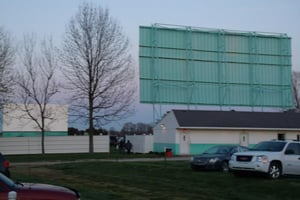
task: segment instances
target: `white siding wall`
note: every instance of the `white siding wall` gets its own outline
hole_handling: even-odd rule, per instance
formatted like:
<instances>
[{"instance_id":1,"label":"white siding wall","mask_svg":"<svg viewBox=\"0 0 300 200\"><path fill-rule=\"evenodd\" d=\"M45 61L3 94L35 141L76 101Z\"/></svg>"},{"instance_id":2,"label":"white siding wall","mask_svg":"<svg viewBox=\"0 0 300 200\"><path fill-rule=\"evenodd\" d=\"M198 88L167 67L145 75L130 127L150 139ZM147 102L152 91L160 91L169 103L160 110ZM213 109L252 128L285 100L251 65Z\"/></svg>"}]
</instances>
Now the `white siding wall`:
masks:
<instances>
[{"instance_id":1,"label":"white siding wall","mask_svg":"<svg viewBox=\"0 0 300 200\"><path fill-rule=\"evenodd\" d=\"M277 130L279 131L272 130L268 131L264 130L260 131L252 131L249 135L249 143L251 144L255 144L261 141L276 139L278 138L278 134L281 133L285 134L285 139L291 140L295 140L297 139L297 135L300 135L300 131L291 131Z\"/></svg>"},{"instance_id":2,"label":"white siding wall","mask_svg":"<svg viewBox=\"0 0 300 200\"><path fill-rule=\"evenodd\" d=\"M241 131L223 130L189 130L191 144L226 144L239 143L239 135Z\"/></svg>"},{"instance_id":3,"label":"white siding wall","mask_svg":"<svg viewBox=\"0 0 300 200\"><path fill-rule=\"evenodd\" d=\"M173 112L170 112L158 123L156 125L153 129L154 135L154 143L174 143L175 141L176 136L175 133L176 128L178 128L178 124L175 117Z\"/></svg>"},{"instance_id":4,"label":"white siding wall","mask_svg":"<svg viewBox=\"0 0 300 200\"><path fill-rule=\"evenodd\" d=\"M190 140L191 144L239 144L240 142L240 134L247 133L248 135L249 140L249 144L256 144L259 142L269 140L277 139L279 133L281 133L285 134L285 138L291 140L295 140L297 139L297 135L300 135L300 131L294 131L288 130L290 131L278 130L203 130L199 129L201 130L187 130L190 135Z\"/></svg>"},{"instance_id":5,"label":"white siding wall","mask_svg":"<svg viewBox=\"0 0 300 200\"><path fill-rule=\"evenodd\" d=\"M153 135L129 135L131 136L126 136L126 138L128 141L129 139L133 146L132 152L137 153L148 153L152 151L153 151Z\"/></svg>"},{"instance_id":6,"label":"white siding wall","mask_svg":"<svg viewBox=\"0 0 300 200\"><path fill-rule=\"evenodd\" d=\"M62 136L56 137L45 137L45 152L48 153L89 153L89 136ZM41 154L41 137L12 137L10 138L0 138L0 152L7 155L10 154ZM94 152L109 152L109 136L94 136Z\"/></svg>"},{"instance_id":7,"label":"white siding wall","mask_svg":"<svg viewBox=\"0 0 300 200\"><path fill-rule=\"evenodd\" d=\"M5 132L11 131L18 132L35 131L39 131L39 129L34 121L30 119L28 115L23 111L25 106L20 104L16 105L12 104L4 105L3 114L3 118L2 131ZM46 119L46 131L68 131L68 109L67 105L57 105L49 104L47 110L51 115L52 120ZM40 116L39 114L37 105L29 105L32 110L33 116Z\"/></svg>"}]
</instances>

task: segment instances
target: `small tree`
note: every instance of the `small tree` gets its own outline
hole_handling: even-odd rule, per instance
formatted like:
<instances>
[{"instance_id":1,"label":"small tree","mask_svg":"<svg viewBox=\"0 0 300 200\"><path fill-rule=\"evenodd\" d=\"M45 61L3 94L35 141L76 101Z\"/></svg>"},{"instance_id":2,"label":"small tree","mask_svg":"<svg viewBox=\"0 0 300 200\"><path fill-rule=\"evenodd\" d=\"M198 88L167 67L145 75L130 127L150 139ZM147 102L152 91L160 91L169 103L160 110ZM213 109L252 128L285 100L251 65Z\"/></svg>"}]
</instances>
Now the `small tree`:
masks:
<instances>
[{"instance_id":1,"label":"small tree","mask_svg":"<svg viewBox=\"0 0 300 200\"><path fill-rule=\"evenodd\" d=\"M72 108L74 108L73 116L88 122L89 138L89 151L94 152L93 138L95 126L100 127L113 121L124 118L132 113L132 104L135 99L136 84L135 83L135 72L129 52L128 44L128 40L124 35L121 28L115 20L110 15L108 10L105 10L100 7L95 7L89 4L83 4L79 9L78 13L72 18L67 28L64 43L62 55L62 61L64 64L64 74L69 84L67 89L73 92L72 101Z\"/></svg>"},{"instance_id":2,"label":"small tree","mask_svg":"<svg viewBox=\"0 0 300 200\"><path fill-rule=\"evenodd\" d=\"M14 79L16 83L15 96L18 102L16 103L21 103L22 106L19 107L36 125L41 132L41 142L42 154L45 154L44 139L46 127L46 120L54 120L52 110L48 106L52 99L58 92L59 86L55 78L55 73L58 67L54 48L51 40L44 40L41 44L39 49L36 48L36 39L32 36L26 36L24 39L24 44L20 55L22 62L22 66L18 66L16 77ZM33 103L36 106L32 106Z\"/></svg>"},{"instance_id":3,"label":"small tree","mask_svg":"<svg viewBox=\"0 0 300 200\"><path fill-rule=\"evenodd\" d=\"M5 103L9 92L12 85L11 70L10 66L13 64L14 59L14 55L15 55L13 46L11 40L8 33L3 29L5 28L0 27L0 108L2 108L3 103Z\"/></svg>"},{"instance_id":4,"label":"small tree","mask_svg":"<svg viewBox=\"0 0 300 200\"><path fill-rule=\"evenodd\" d=\"M300 93L300 72L293 71L293 77L292 75L293 83L293 90L294 98L296 106L297 111L298 110L300 109L300 105L299 101L300 95L299 97Z\"/></svg>"},{"instance_id":5,"label":"small tree","mask_svg":"<svg viewBox=\"0 0 300 200\"><path fill-rule=\"evenodd\" d=\"M140 122L136 124L135 124L131 122L128 122L124 124L121 130L122 133L126 135L131 135L135 134L139 135L144 134L153 134L152 126L149 124L142 123Z\"/></svg>"}]
</instances>

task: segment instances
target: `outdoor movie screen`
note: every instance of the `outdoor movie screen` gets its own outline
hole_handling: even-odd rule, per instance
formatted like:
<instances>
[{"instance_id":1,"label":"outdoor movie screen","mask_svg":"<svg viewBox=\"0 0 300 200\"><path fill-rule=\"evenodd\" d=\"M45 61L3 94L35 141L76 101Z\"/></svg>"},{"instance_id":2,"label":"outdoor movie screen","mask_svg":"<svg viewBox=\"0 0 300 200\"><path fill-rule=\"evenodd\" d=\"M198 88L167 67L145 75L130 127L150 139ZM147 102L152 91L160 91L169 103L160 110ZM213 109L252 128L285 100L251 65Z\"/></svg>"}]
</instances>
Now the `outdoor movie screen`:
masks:
<instances>
[{"instance_id":1,"label":"outdoor movie screen","mask_svg":"<svg viewBox=\"0 0 300 200\"><path fill-rule=\"evenodd\" d=\"M284 34L237 31L232 31L220 29L212 29L156 24L152 26L140 26L139 30L140 34L139 50L140 88L140 102L152 104L173 104L196 105L237 106L294 108L291 74L291 38Z\"/></svg>"}]
</instances>

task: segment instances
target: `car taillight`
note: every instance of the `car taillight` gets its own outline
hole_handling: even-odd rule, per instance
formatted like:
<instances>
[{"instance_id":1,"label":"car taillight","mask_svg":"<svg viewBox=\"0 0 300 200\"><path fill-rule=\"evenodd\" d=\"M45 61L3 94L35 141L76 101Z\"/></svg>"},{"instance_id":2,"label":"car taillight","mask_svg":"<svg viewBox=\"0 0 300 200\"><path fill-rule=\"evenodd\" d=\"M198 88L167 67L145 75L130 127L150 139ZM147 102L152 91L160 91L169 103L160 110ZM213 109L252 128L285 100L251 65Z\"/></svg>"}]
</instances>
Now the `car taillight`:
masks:
<instances>
[{"instance_id":1,"label":"car taillight","mask_svg":"<svg viewBox=\"0 0 300 200\"><path fill-rule=\"evenodd\" d=\"M3 163L3 164L5 168L9 168L10 164L9 161L5 160Z\"/></svg>"}]
</instances>

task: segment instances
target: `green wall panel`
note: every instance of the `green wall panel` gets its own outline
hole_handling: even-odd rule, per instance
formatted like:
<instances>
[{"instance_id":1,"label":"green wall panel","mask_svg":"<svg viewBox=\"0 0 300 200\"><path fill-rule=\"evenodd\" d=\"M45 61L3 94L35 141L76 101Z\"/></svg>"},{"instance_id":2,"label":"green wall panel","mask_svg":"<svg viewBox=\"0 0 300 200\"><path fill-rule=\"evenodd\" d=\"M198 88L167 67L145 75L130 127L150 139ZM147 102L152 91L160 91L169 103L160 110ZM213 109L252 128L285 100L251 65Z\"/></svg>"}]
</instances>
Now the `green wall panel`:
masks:
<instances>
[{"instance_id":1,"label":"green wall panel","mask_svg":"<svg viewBox=\"0 0 300 200\"><path fill-rule=\"evenodd\" d=\"M214 146L218 144L190 144L190 154L193 155L201 154L202 153L209 148Z\"/></svg>"},{"instance_id":2,"label":"green wall panel","mask_svg":"<svg viewBox=\"0 0 300 200\"><path fill-rule=\"evenodd\" d=\"M4 137L28 137L41 136L41 133L39 132L3 132L2 135ZM55 131L57 132L45 132L45 136L67 136L68 134L68 132L61 131L59 132Z\"/></svg>"}]
</instances>

